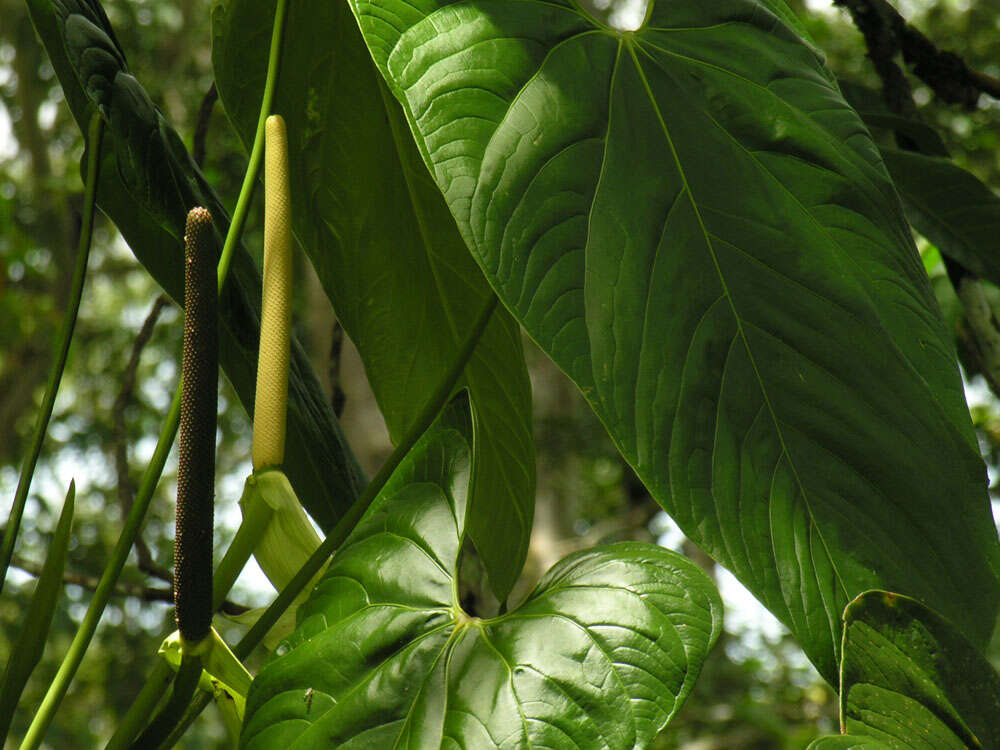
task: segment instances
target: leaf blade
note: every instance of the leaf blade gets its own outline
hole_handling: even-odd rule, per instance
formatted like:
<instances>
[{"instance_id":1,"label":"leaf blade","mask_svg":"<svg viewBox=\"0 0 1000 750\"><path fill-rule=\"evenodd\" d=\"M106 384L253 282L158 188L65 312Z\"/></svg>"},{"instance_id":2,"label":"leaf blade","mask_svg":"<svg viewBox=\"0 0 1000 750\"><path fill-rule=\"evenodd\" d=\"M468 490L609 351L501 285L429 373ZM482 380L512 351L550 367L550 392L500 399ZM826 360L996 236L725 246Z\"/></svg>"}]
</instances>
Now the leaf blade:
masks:
<instances>
[{"instance_id":1,"label":"leaf blade","mask_svg":"<svg viewBox=\"0 0 1000 750\"><path fill-rule=\"evenodd\" d=\"M456 743L471 747L564 746L567 735L579 747L628 748L646 745L679 709L721 628L721 599L706 574L685 558L653 545L626 543L577 553L557 563L521 608L487 621L468 617L455 603L454 578L465 524L472 449L472 424L467 402L459 397L411 453L339 553L301 611L297 629L283 652L259 674L250 691L242 741L244 748L268 747L280 742L301 747L438 747Z\"/></svg>"},{"instance_id":2,"label":"leaf blade","mask_svg":"<svg viewBox=\"0 0 1000 750\"><path fill-rule=\"evenodd\" d=\"M882 154L891 175L900 192L907 210L907 216L917 231L938 247L941 252L952 257L979 277L995 284L1000 283L1000 263L991 249L1000 228L1000 198L976 177L947 158L928 156L898 149L882 148Z\"/></svg>"},{"instance_id":3,"label":"leaf blade","mask_svg":"<svg viewBox=\"0 0 1000 750\"><path fill-rule=\"evenodd\" d=\"M287 23L285 60L279 77L275 107L288 121L293 192L304 199L292 207L295 233L312 262L344 328L358 348L393 441L402 436L440 380L471 327L473 314L493 294L464 244L447 209L416 152L399 109L378 78L348 9L342 4L317 1L292 5ZM499 599L508 594L526 558L532 518L535 475L531 422L530 388L517 325L507 312L498 309L463 377L473 396L479 439L471 531ZM262 89L266 50L254 41L264 37L274 0L231 0L214 5L213 59L221 98L244 143L252 140L256 114L253 105Z\"/></svg>"},{"instance_id":4,"label":"leaf blade","mask_svg":"<svg viewBox=\"0 0 1000 750\"><path fill-rule=\"evenodd\" d=\"M856 598L843 613L846 625L841 697L842 724L849 733L873 737L891 745L967 748L1000 746L1000 676L975 646L943 617L911 598L882 591L870 591Z\"/></svg>"},{"instance_id":5,"label":"leaf blade","mask_svg":"<svg viewBox=\"0 0 1000 750\"><path fill-rule=\"evenodd\" d=\"M983 644L992 630L998 599L998 547L955 359L892 186L874 144L812 49L762 3L746 0L659 3L651 9L647 27L623 36L589 21L570 3L538 3L354 0L353 7L374 59L405 110L417 142L467 241L497 292L532 337L581 388L628 462L689 537L730 569L794 632L825 678L836 681L842 608L873 581L888 581L946 610ZM961 498L949 532L937 526L945 498ZM974 540L957 551L953 538ZM980 583L966 586L969 569Z\"/></svg>"}]
</instances>

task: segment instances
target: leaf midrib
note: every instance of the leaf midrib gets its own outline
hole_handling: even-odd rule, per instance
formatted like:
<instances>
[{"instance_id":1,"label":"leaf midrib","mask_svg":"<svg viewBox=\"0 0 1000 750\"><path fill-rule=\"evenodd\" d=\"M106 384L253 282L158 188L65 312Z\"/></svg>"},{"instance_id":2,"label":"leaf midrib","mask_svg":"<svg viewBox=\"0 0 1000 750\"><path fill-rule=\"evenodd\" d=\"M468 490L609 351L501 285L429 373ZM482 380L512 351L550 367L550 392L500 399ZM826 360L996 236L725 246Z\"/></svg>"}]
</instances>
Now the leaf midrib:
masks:
<instances>
[{"instance_id":1,"label":"leaf midrib","mask_svg":"<svg viewBox=\"0 0 1000 750\"><path fill-rule=\"evenodd\" d=\"M788 449L786 440L744 329L743 322L728 287L711 239L695 197L655 96L636 53L632 40L625 40L625 44L634 63L645 92L655 113L682 183L682 191L687 193L689 199L721 286L730 306L740 337L744 344L754 375L770 414L783 454L786 458L795 478L811 523L815 528L845 596L849 597L844 581L821 530L816 522L806 489Z\"/></svg>"}]
</instances>

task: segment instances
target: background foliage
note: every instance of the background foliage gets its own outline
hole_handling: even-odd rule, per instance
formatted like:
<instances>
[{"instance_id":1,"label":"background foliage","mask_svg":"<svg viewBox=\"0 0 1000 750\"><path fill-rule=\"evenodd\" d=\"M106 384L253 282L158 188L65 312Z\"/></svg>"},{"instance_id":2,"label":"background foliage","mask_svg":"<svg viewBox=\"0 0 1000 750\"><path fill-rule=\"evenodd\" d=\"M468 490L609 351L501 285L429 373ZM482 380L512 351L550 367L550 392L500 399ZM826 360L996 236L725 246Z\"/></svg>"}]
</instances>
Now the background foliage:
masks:
<instances>
[{"instance_id":1,"label":"background foliage","mask_svg":"<svg viewBox=\"0 0 1000 750\"><path fill-rule=\"evenodd\" d=\"M737 585L681 536L620 459L606 434L568 381L526 341L534 399L539 489L526 580L529 584L565 553L603 541L657 539L683 550L717 576L727 600L727 630L710 657L686 707L654 748L803 748L813 736L836 730L836 700L784 632L744 596L731 605ZM31 591L31 572L40 567L69 477L77 478L77 519L67 569L70 578L43 662L30 681L22 705L37 704L72 634L115 538L129 490L149 456L176 377L180 332L178 311L167 303L141 354L131 394L125 381L134 341L159 291L106 220L98 223L78 332L28 507L18 549L21 572L11 579L0 607L0 662L4 661ZM0 513L5 516L44 381L69 282L82 192L78 167L83 142L20 0L0 0L0 223ZM145 531L149 560L133 555L117 597L48 738L54 746L92 746L107 737L134 694L147 657L172 625L169 603L153 600L169 587L154 574L171 563L173 474L160 484ZM169 119L191 145L211 76L209 0L109 1L105 5L134 70ZM343 408L344 430L369 473L386 456L388 440L355 352L335 324L319 284L301 261L297 324L334 404ZM897 4L903 14L941 47L959 52L972 67L993 75L1000 73L1000 1L914 0ZM938 129L954 159L1000 190L1000 131L994 106L970 112L937 103L928 89L917 85L915 95L924 118ZM845 15L819 0L790 2L839 75L874 87L878 84L859 35ZM223 383L219 435L219 537L230 533L238 516L234 503L249 465L248 423L229 386ZM227 206L234 202L245 159L243 148L217 105L205 139L205 172ZM1000 408L973 376L973 415L980 443L992 467L1000 463ZM188 747L222 747L223 727L212 719L201 721L185 741ZM262 589L248 575L232 597L246 606L259 603ZM945 273L933 248L924 241L925 262L934 277ZM252 214L245 246L259 249L260 218ZM31 716L18 714L12 737L19 738ZM950 310L947 285L939 284L946 313ZM484 584L472 588L486 600L491 592ZM1000 664L1000 649L992 650L993 664Z\"/></svg>"}]
</instances>

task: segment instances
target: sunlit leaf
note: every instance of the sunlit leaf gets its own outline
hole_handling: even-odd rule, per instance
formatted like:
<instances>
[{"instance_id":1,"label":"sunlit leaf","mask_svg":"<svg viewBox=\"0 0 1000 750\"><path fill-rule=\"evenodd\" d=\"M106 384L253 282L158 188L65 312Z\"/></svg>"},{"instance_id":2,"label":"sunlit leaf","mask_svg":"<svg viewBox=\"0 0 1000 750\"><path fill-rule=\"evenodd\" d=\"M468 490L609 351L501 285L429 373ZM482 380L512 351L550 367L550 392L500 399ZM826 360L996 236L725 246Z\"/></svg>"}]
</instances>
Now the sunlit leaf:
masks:
<instances>
[{"instance_id":1,"label":"sunlit leaf","mask_svg":"<svg viewBox=\"0 0 1000 750\"><path fill-rule=\"evenodd\" d=\"M485 274L525 329L576 382L644 483L690 538L733 571L791 630L828 681L836 682L842 610L856 594L877 587L903 591L934 605L983 645L996 622L1000 551L986 493L986 485L954 355L896 194L870 136L811 46L757 0L677 0L653 2L631 32L610 26L566 0L352 0L372 56L404 108L420 149Z\"/></svg>"},{"instance_id":2,"label":"sunlit leaf","mask_svg":"<svg viewBox=\"0 0 1000 750\"><path fill-rule=\"evenodd\" d=\"M721 627L721 600L707 575L686 558L651 544L621 543L573 554L555 565L521 606L502 616L484 621L465 614L457 602L456 569L465 528L471 457L471 419L466 398L458 398L407 457L361 523L336 556L308 602L300 608L297 630L252 682L241 746L248 748L477 748L630 748L647 746L685 700Z\"/></svg>"}]
</instances>

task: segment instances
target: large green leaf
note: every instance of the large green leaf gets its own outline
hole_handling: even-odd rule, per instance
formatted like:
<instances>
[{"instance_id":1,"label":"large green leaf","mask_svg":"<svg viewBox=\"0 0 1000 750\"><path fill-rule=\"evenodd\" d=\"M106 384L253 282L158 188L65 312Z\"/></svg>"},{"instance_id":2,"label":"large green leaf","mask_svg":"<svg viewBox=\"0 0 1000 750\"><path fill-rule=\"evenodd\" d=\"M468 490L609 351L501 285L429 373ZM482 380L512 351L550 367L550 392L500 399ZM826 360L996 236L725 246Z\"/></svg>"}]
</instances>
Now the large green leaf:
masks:
<instances>
[{"instance_id":1,"label":"large green leaf","mask_svg":"<svg viewBox=\"0 0 1000 750\"><path fill-rule=\"evenodd\" d=\"M285 50L274 107L288 122L294 231L309 255L345 329L358 348L393 440L399 441L444 376L492 291L466 248L441 195L421 161L397 103L384 90L346 2L308 0L290 5L285 34ZM517 324L504 309L497 311L464 375L475 406L478 444L469 528L499 599L506 598L526 558L533 516L535 475L530 387ZM247 145L252 141L264 78L274 0L223 0L213 11L213 59L220 95L228 113Z\"/></svg>"},{"instance_id":2,"label":"large green leaf","mask_svg":"<svg viewBox=\"0 0 1000 750\"><path fill-rule=\"evenodd\" d=\"M1000 676L973 645L947 620L911 598L874 590L857 598L846 610L841 693L841 723L847 732L880 740L890 748L940 750L951 748L1000 749Z\"/></svg>"},{"instance_id":3,"label":"large green leaf","mask_svg":"<svg viewBox=\"0 0 1000 750\"><path fill-rule=\"evenodd\" d=\"M174 300L183 300L183 234L187 210L198 204L209 208L216 222L218 247L230 221L226 211L186 151L184 145L125 66L125 57L97 0L27 0L31 18L47 50L75 119L84 129L96 103L108 121L97 204L113 220L139 260ZM294 341L289 384L288 442L285 469L308 510L323 528L330 528L350 505L364 480L300 345ZM253 405L260 315L260 276L248 254L240 249L234 255L228 283L220 299L220 362L244 405L251 411Z\"/></svg>"},{"instance_id":4,"label":"large green leaf","mask_svg":"<svg viewBox=\"0 0 1000 750\"><path fill-rule=\"evenodd\" d=\"M843 608L858 592L891 587L932 603L984 644L995 625L999 546L954 354L893 188L868 133L811 47L756 0L664 0L651 5L640 29L627 33L608 27L567 0L351 0L369 48L406 113L420 148L471 249L509 309L582 390L637 473L690 538L728 567L790 628L826 678L835 682Z\"/></svg>"},{"instance_id":5,"label":"large green leaf","mask_svg":"<svg viewBox=\"0 0 1000 750\"><path fill-rule=\"evenodd\" d=\"M456 566L465 529L470 469L471 421L465 396L458 398L414 448L337 555L300 613L297 630L252 682L241 744L247 748L477 748L644 748L681 706L721 628L721 601L709 577L689 560L652 544L623 543L570 555L553 567L518 610L486 621L467 616L457 604Z\"/></svg>"}]
</instances>

